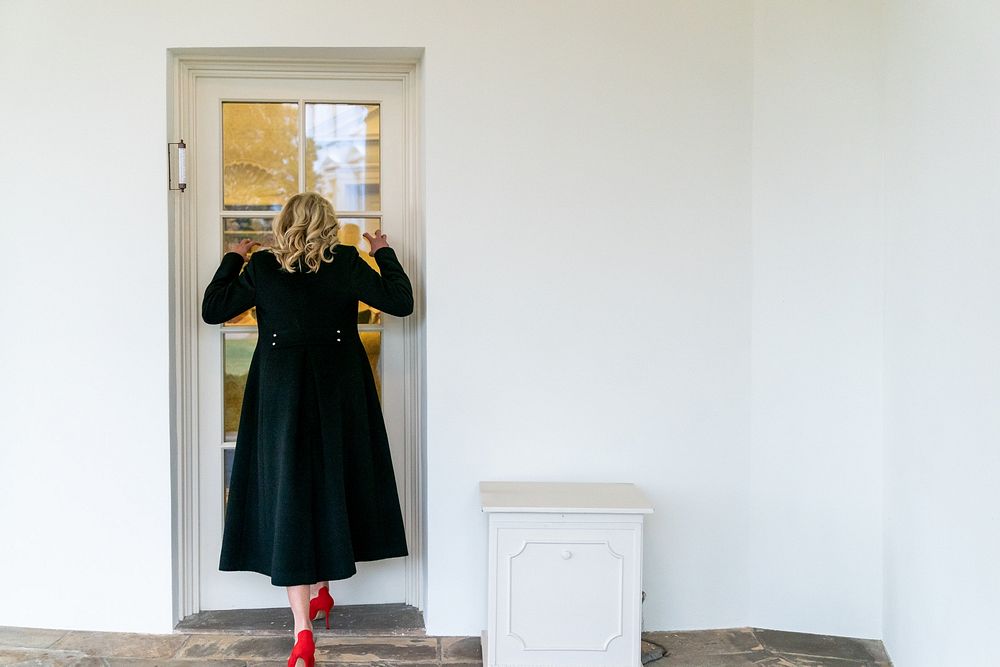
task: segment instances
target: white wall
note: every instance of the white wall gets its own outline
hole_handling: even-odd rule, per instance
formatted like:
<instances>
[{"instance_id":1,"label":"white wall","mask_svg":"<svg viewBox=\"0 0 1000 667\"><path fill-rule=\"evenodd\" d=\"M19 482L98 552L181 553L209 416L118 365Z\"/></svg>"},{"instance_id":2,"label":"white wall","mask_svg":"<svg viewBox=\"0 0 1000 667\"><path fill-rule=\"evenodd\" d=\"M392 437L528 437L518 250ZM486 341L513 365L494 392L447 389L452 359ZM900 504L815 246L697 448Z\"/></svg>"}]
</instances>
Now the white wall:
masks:
<instances>
[{"instance_id":1,"label":"white wall","mask_svg":"<svg viewBox=\"0 0 1000 667\"><path fill-rule=\"evenodd\" d=\"M989 665L998 663L992 640L1000 623L1000 447L1000 310L997 287L1000 282L1000 86L999 4L985 1L956 3L903 0L886 2L887 259L886 372L886 534L885 643L898 666Z\"/></svg>"},{"instance_id":2,"label":"white wall","mask_svg":"<svg viewBox=\"0 0 1000 667\"><path fill-rule=\"evenodd\" d=\"M718 627L746 624L750 289L750 140L752 7L742 2L608 2L485 3L295 0L279 7L272 2L7 2L0 3L0 54L3 238L8 251L2 266L0 465L0 624L104 630L169 632L171 628L170 489L165 65L168 48L226 46L425 46L429 516L428 633L477 635L485 624L485 518L478 509L477 484L482 478L635 481L650 494L657 510L647 523L645 620L648 628ZM144 606L129 604L141 592Z\"/></svg>"},{"instance_id":3,"label":"white wall","mask_svg":"<svg viewBox=\"0 0 1000 667\"><path fill-rule=\"evenodd\" d=\"M470 29L470 44L428 48L428 244L428 345L430 537L428 630L478 634L485 621L485 531L476 487L480 479L632 480L648 492L656 508L646 527L644 620L649 628L713 627L743 624L746 477L748 370L750 8L734 3L633 3L627 12L615 3L531 3L532 13L469 17L491 27L483 36Z\"/></svg>"},{"instance_id":4,"label":"white wall","mask_svg":"<svg viewBox=\"0 0 1000 667\"><path fill-rule=\"evenodd\" d=\"M864 637L881 636L881 505L882 223L880 206L879 45L876 5L865 0L810 2L795 0L758 0L754 20L753 197L752 431L750 575L751 623L763 627Z\"/></svg>"}]
</instances>

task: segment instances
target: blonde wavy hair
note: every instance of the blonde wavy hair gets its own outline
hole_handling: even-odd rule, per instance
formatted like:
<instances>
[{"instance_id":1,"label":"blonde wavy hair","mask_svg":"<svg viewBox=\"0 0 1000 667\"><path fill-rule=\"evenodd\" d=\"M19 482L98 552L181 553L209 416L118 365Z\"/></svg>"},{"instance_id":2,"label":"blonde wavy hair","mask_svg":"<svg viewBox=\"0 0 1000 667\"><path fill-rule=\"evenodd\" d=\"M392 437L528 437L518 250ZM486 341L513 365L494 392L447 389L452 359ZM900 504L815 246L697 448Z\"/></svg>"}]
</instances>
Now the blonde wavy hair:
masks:
<instances>
[{"instance_id":1,"label":"blonde wavy hair","mask_svg":"<svg viewBox=\"0 0 1000 667\"><path fill-rule=\"evenodd\" d=\"M274 254L282 268L288 272L295 272L297 263L301 260L312 273L318 271L322 262L331 263L334 257L333 248L339 244L340 225L332 204L323 196L315 192L304 192L292 196L272 222L272 228L274 240L269 250Z\"/></svg>"}]
</instances>

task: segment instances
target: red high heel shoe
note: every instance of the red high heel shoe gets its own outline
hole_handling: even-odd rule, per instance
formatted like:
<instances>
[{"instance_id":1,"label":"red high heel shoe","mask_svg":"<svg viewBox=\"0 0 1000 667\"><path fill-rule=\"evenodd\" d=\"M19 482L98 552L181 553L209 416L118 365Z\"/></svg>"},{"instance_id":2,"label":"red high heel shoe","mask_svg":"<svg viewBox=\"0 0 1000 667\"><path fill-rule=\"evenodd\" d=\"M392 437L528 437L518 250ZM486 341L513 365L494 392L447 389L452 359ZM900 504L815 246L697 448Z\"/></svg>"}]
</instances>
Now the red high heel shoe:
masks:
<instances>
[{"instance_id":1,"label":"red high heel shoe","mask_svg":"<svg viewBox=\"0 0 1000 667\"><path fill-rule=\"evenodd\" d=\"M293 648L287 663L287 667L298 667L297 661L300 659L304 661L305 667L315 667L315 645L312 631L308 629L303 629L298 634L298 638Z\"/></svg>"},{"instance_id":2,"label":"red high heel shoe","mask_svg":"<svg viewBox=\"0 0 1000 667\"><path fill-rule=\"evenodd\" d=\"M319 611L323 611L325 616L326 628L330 630L330 612L334 604L334 600L330 594L327 585L320 588L316 597L310 600L309 616L311 621L316 619Z\"/></svg>"}]
</instances>

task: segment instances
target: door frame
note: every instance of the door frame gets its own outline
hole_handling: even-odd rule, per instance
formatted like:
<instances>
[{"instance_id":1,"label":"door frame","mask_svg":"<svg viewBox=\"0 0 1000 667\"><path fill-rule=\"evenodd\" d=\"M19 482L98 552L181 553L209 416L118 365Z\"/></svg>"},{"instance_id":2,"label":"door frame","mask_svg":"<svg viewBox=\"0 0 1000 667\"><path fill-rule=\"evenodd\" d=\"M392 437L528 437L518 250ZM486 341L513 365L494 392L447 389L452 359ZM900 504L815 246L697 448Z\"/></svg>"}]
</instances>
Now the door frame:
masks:
<instances>
[{"instance_id":1,"label":"door frame","mask_svg":"<svg viewBox=\"0 0 1000 667\"><path fill-rule=\"evenodd\" d=\"M398 80L403 84L404 143L403 214L398 252L414 287L414 313L403 320L404 352L404 409L403 520L410 552L405 565L405 603L424 610L426 585L425 396L424 253L422 73L423 48L361 48L220 48L168 49L167 143L184 139L187 145L188 183L194 183L197 145L193 145L195 122L195 95L197 80L202 77L251 78L298 78ZM186 616L200 611L198 453L198 333L202 285L197 284L196 191L168 192L168 237L170 261L170 397L173 569L173 625Z\"/></svg>"}]
</instances>

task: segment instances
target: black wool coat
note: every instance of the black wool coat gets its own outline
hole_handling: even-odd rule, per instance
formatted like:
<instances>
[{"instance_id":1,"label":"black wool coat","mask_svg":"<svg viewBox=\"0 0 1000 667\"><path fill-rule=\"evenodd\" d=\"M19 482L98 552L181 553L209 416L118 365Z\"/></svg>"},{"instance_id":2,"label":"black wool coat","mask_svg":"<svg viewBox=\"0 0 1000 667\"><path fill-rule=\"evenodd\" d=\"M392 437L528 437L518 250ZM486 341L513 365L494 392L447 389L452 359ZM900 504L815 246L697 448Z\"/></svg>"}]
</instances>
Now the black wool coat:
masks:
<instances>
[{"instance_id":1,"label":"black wool coat","mask_svg":"<svg viewBox=\"0 0 1000 667\"><path fill-rule=\"evenodd\" d=\"M222 571L252 571L268 575L273 585L283 586L349 578L358 571L354 563L409 555L384 421L372 370L357 328L359 300L390 315L407 316L413 311L412 286L393 249L386 247L373 253L381 275L362 259L353 245L336 245L332 263L323 263L317 273L283 271L273 253L263 248L253 253L245 268L242 255L228 251L204 293L201 318L208 324L221 324L255 305L259 337L250 362L233 460L219 567Z\"/></svg>"}]
</instances>

